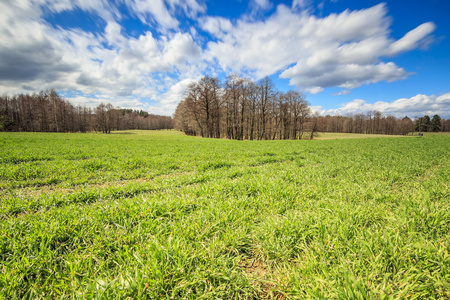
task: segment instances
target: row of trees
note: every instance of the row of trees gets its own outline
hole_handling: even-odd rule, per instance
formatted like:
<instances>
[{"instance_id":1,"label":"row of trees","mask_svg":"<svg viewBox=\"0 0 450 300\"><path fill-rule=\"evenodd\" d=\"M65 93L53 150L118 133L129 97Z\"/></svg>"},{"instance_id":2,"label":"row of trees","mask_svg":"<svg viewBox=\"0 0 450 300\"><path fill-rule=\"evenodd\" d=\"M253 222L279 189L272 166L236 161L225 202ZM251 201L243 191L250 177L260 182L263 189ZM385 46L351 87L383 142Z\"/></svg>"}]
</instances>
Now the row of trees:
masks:
<instances>
[{"instance_id":1,"label":"row of trees","mask_svg":"<svg viewBox=\"0 0 450 300\"><path fill-rule=\"evenodd\" d=\"M93 109L83 106L74 106L68 101L59 96L56 91L52 90L35 94L21 94L13 96L0 96L0 131L56 132L80 132L97 131L105 133L109 133L113 130L146 129L146 130L163 129L173 129L173 123L171 117L148 114L147 112L127 109L114 108L111 104L101 104Z\"/></svg>"},{"instance_id":2,"label":"row of trees","mask_svg":"<svg viewBox=\"0 0 450 300\"><path fill-rule=\"evenodd\" d=\"M93 109L82 106L75 106L61 97L53 90L36 94L21 94L14 96L0 96L0 131L72 132L81 132L96 131L109 133L113 130L144 129L148 130L177 128L189 135L200 135L204 137L226 138L239 140L286 139L312 138L316 132L368 133L373 134L406 134L416 131L429 132L450 131L450 120L443 119L436 115L431 118L426 116L412 120L408 117L398 118L391 115L385 116L379 111L346 116L321 116L312 114L308 103L302 94L296 91L278 92L270 78L265 78L257 82L245 79L237 75L230 75L223 85L218 78L207 76L188 86L184 98L177 107L174 118L149 114L144 111L115 108L110 104L101 104Z\"/></svg>"},{"instance_id":3,"label":"row of trees","mask_svg":"<svg viewBox=\"0 0 450 300\"><path fill-rule=\"evenodd\" d=\"M359 133L375 134L404 135L415 132L429 132L450 131L450 120L442 119L437 115L430 119L429 115L421 118L416 118L414 121L408 117L401 118L397 118L391 115L385 116L379 111L372 111L365 114L363 113L354 115L344 116L320 116L317 121L318 125L318 130L321 132Z\"/></svg>"},{"instance_id":4,"label":"row of trees","mask_svg":"<svg viewBox=\"0 0 450 300\"><path fill-rule=\"evenodd\" d=\"M376 134L389 134L387 135L400 134L405 135L414 131L414 123L410 118L406 117L399 119L391 115L385 117L380 111L371 111L366 114L362 113L354 115L342 116L328 116L318 118L318 127L321 132L355 133Z\"/></svg>"},{"instance_id":5,"label":"row of trees","mask_svg":"<svg viewBox=\"0 0 450 300\"><path fill-rule=\"evenodd\" d=\"M235 74L228 76L223 86L218 78L207 76L189 85L182 101L178 104L174 116L175 128L183 131L189 135L200 135L204 137L224 138L240 140L246 139L251 140L284 139L302 139L307 131L310 137L316 130L315 122L311 115L309 104L301 93L292 90L285 93L277 91L271 79L267 77L257 82L245 79Z\"/></svg>"},{"instance_id":6,"label":"row of trees","mask_svg":"<svg viewBox=\"0 0 450 300\"><path fill-rule=\"evenodd\" d=\"M378 111L345 116L320 116L311 112L309 104L301 93L291 90L287 92L277 91L271 79L267 77L257 82L245 79L235 74L228 77L223 85L218 78L207 76L188 86L183 99L177 107L174 116L174 127L190 135L199 135L203 137L225 138L238 140L287 139L293 139L312 138L318 132L359 133L373 134L404 135L417 131L450 131L450 120L441 119L437 114L432 118L426 116L413 120L408 117L400 118L390 115L385 116Z\"/></svg>"}]
</instances>

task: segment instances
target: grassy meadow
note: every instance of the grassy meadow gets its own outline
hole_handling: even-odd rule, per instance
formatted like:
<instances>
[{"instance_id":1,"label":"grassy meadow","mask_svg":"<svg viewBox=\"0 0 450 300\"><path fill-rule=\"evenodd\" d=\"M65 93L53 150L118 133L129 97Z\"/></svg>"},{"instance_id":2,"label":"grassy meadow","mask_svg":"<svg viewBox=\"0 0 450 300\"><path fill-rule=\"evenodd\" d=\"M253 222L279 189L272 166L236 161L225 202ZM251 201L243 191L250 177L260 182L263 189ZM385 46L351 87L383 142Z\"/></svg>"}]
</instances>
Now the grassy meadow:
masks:
<instances>
[{"instance_id":1,"label":"grassy meadow","mask_svg":"<svg viewBox=\"0 0 450 300\"><path fill-rule=\"evenodd\" d=\"M0 299L70 299L74 298L121 299L450 299L450 135L435 135L416 137L339 139L336 135L324 140L280 141L238 141L189 137L175 131L132 131L109 134L0 133Z\"/></svg>"}]
</instances>

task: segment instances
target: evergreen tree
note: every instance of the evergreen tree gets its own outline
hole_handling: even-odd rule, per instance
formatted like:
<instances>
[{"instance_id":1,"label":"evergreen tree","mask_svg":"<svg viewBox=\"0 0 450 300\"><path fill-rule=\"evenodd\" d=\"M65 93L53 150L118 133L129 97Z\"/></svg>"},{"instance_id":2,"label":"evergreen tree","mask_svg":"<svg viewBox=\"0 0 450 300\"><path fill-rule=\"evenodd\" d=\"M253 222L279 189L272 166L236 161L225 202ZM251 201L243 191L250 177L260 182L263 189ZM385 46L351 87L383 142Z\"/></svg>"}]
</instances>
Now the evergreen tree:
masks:
<instances>
[{"instance_id":1,"label":"evergreen tree","mask_svg":"<svg viewBox=\"0 0 450 300\"><path fill-rule=\"evenodd\" d=\"M430 130L431 122L430 117L427 115L424 116L424 117L417 119L415 129L417 131L423 132L427 132Z\"/></svg>"},{"instance_id":2,"label":"evergreen tree","mask_svg":"<svg viewBox=\"0 0 450 300\"><path fill-rule=\"evenodd\" d=\"M435 132L439 132L441 129L441 117L438 115L434 115L430 122L430 127L431 131Z\"/></svg>"}]
</instances>

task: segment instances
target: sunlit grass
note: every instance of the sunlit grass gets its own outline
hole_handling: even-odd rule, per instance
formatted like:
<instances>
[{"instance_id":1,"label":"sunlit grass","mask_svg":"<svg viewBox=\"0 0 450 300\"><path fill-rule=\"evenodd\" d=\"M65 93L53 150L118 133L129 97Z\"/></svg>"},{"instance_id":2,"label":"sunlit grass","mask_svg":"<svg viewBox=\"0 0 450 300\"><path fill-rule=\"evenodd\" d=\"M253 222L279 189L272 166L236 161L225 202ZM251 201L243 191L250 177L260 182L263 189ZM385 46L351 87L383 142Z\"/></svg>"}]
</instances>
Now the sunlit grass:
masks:
<instances>
[{"instance_id":1,"label":"sunlit grass","mask_svg":"<svg viewBox=\"0 0 450 300\"><path fill-rule=\"evenodd\" d=\"M0 133L0 299L28 298L179 299L283 298L316 299L448 299L450 295L450 204L449 200L450 164L450 135L429 135L425 137L288 141L236 141L188 137L176 131L132 131L110 134L68 134Z\"/></svg>"},{"instance_id":2,"label":"sunlit grass","mask_svg":"<svg viewBox=\"0 0 450 300\"><path fill-rule=\"evenodd\" d=\"M317 138L316 139L322 140L323 139L350 139L371 138L380 138L380 137L384 138L389 137L396 137L394 138L403 137L410 137L414 135L411 135L406 136L402 135L392 135L372 134L367 134L347 133L319 133ZM417 136L416 132L415 136Z\"/></svg>"},{"instance_id":3,"label":"sunlit grass","mask_svg":"<svg viewBox=\"0 0 450 300\"><path fill-rule=\"evenodd\" d=\"M318 136L314 138L317 139L321 140L326 139L348 139L371 138L385 138L392 137L396 138L401 137L418 137L418 132L409 133L408 135L393 135L373 134L369 134L347 133L330 133L326 132L328 133L318 133ZM450 132L424 132L422 137L435 136L441 136L450 135Z\"/></svg>"}]
</instances>

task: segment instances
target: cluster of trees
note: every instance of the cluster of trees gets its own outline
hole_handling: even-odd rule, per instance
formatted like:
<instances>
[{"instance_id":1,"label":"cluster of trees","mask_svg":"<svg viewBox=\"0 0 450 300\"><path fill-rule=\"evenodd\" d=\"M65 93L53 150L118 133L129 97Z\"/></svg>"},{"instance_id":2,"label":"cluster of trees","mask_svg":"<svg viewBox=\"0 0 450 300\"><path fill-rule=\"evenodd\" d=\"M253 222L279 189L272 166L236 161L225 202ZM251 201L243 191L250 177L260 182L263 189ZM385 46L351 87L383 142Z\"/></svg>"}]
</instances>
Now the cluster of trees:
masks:
<instances>
[{"instance_id":1,"label":"cluster of trees","mask_svg":"<svg viewBox=\"0 0 450 300\"><path fill-rule=\"evenodd\" d=\"M315 119L311 115L309 104L301 93L292 90L285 93L276 90L274 84L271 79L267 77L257 82L251 81L234 74L228 77L223 85L218 78L207 76L189 85L182 101L178 104L174 116L174 125L176 129L184 131L187 135L199 135L203 137L224 138L240 140L301 139L305 137L307 132L310 138L317 129Z\"/></svg>"},{"instance_id":2,"label":"cluster of trees","mask_svg":"<svg viewBox=\"0 0 450 300\"><path fill-rule=\"evenodd\" d=\"M425 132L433 132L446 131L450 131L450 120L442 119L439 115L435 115L430 119L429 115L424 115L426 116L417 119L415 125L415 129L416 131Z\"/></svg>"},{"instance_id":3,"label":"cluster of trees","mask_svg":"<svg viewBox=\"0 0 450 300\"><path fill-rule=\"evenodd\" d=\"M111 104L101 104L93 109L82 106L74 106L68 101L58 95L56 91L51 90L37 94L21 94L13 96L0 96L0 131L54 132L82 132L97 131L105 133L109 133L113 130L119 130L142 129L148 130L163 129L173 129L172 117L148 114L147 112L127 109L114 108Z\"/></svg>"},{"instance_id":4,"label":"cluster of trees","mask_svg":"<svg viewBox=\"0 0 450 300\"><path fill-rule=\"evenodd\" d=\"M427 116L413 120L408 117L400 118L390 115L385 116L378 111L345 116L321 116L312 113L308 103L302 94L296 91L281 92L276 90L273 82L267 77L257 82L251 81L234 74L228 77L223 85L217 77L206 76L188 86L183 99L177 106L174 116L174 127L190 135L199 135L203 137L224 138L240 140L285 139L293 139L312 138L318 132L358 133L373 134L404 135L418 131L450 131L450 120L441 119L437 114L431 119Z\"/></svg>"},{"instance_id":5,"label":"cluster of trees","mask_svg":"<svg viewBox=\"0 0 450 300\"><path fill-rule=\"evenodd\" d=\"M376 134L399 135L404 135L411 134L415 131L420 132L429 132L450 131L450 120L441 119L439 115L435 115L431 120L429 116L418 118L414 121L408 117L398 118L392 115L384 116L380 111L372 111L365 114L364 113L347 116L329 116L331 115L317 117L317 125L320 132L356 133Z\"/></svg>"}]
</instances>

